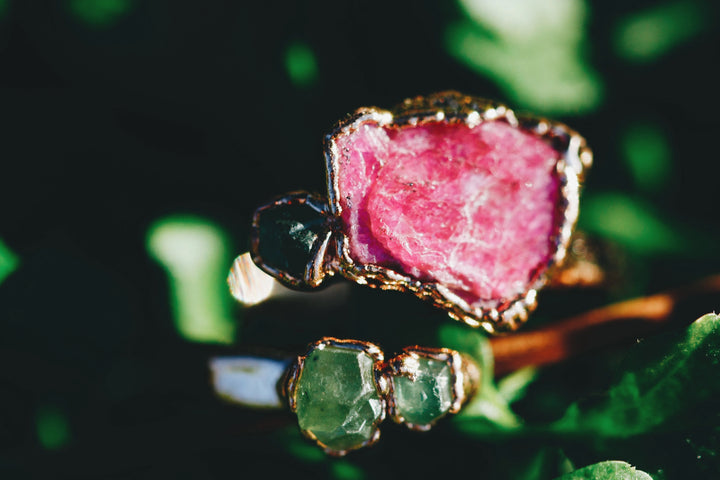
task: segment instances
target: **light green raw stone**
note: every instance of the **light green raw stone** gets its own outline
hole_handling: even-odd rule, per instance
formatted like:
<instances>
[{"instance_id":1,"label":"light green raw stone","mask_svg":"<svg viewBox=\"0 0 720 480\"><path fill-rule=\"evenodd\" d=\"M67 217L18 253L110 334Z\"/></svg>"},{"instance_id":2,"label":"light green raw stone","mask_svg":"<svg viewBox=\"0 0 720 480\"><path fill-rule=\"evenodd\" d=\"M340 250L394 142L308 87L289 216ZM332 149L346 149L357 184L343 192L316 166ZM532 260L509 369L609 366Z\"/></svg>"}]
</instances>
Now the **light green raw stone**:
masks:
<instances>
[{"instance_id":1,"label":"light green raw stone","mask_svg":"<svg viewBox=\"0 0 720 480\"><path fill-rule=\"evenodd\" d=\"M381 398L375 386L373 371L374 360L366 353L349 347L327 346L325 348L314 350L305 360L302 373L297 385L296 410L300 428L314 434L320 442L337 451L348 450L358 447L371 438L376 428L375 424L381 417L383 413Z\"/></svg>"},{"instance_id":2,"label":"light green raw stone","mask_svg":"<svg viewBox=\"0 0 720 480\"><path fill-rule=\"evenodd\" d=\"M451 369L448 362L419 357L414 381L407 376L398 376L394 378L396 411L409 423L421 426L429 424L446 414L451 407L453 398L453 386Z\"/></svg>"}]
</instances>

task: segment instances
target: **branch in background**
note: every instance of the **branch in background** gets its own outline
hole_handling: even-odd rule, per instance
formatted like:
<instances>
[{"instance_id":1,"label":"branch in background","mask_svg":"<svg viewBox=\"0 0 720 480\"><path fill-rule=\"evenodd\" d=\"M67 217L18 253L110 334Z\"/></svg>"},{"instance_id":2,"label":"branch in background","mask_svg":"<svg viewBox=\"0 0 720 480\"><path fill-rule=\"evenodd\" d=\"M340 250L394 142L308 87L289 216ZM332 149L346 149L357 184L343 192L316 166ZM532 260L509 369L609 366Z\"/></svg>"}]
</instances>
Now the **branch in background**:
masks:
<instances>
[{"instance_id":1,"label":"branch in background","mask_svg":"<svg viewBox=\"0 0 720 480\"><path fill-rule=\"evenodd\" d=\"M539 329L490 339L495 361L495 375L502 375L527 366L540 366L559 362L580 354L630 342L665 327L684 325L708 312L702 309L707 305L717 305L720 298L720 274L677 289L645 297L620 302L560 321ZM705 296L711 296L710 301L702 301Z\"/></svg>"}]
</instances>

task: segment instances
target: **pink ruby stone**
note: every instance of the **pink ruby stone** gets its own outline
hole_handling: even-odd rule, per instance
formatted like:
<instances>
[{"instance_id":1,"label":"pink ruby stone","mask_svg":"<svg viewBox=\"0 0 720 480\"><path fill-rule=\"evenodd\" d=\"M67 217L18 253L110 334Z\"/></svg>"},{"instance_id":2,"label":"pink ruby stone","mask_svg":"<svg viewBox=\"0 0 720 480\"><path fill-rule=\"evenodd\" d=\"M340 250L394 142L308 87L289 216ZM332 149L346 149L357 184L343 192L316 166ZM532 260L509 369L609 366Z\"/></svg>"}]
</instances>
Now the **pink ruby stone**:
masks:
<instances>
[{"instance_id":1,"label":"pink ruby stone","mask_svg":"<svg viewBox=\"0 0 720 480\"><path fill-rule=\"evenodd\" d=\"M561 183L556 167L560 154L540 138L500 120L483 122L474 127L461 123L440 122L418 126L380 126L370 121L336 138L339 155L335 168L338 181L338 198L350 257L357 263L379 265L422 281L442 284L473 307L492 308L524 294L547 267L555 251L553 241L561 220L558 205Z\"/></svg>"}]
</instances>

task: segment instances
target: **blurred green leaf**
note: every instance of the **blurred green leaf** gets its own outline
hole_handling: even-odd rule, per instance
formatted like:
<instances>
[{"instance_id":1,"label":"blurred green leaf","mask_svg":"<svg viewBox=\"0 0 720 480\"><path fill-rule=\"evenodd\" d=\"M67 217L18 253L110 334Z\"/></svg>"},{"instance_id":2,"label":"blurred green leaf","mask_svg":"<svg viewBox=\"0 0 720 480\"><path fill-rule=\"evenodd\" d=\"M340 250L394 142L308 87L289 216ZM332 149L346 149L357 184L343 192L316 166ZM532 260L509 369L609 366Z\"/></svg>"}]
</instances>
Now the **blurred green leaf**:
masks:
<instances>
[{"instance_id":1,"label":"blurred green leaf","mask_svg":"<svg viewBox=\"0 0 720 480\"><path fill-rule=\"evenodd\" d=\"M226 279L232 256L229 251L229 241L224 231L208 220L199 217L176 215L157 220L148 230L146 238L146 250L167 272L170 285L172 303L176 326L180 335L189 341L216 343L230 343L234 340L236 325L231 313L231 296L228 292Z\"/></svg>"},{"instance_id":2,"label":"blurred green leaf","mask_svg":"<svg viewBox=\"0 0 720 480\"><path fill-rule=\"evenodd\" d=\"M648 191L657 191L667 184L671 176L672 164L669 145L664 134L657 125L649 123L632 124L623 134L622 143L623 154L629 169L637 185L641 188Z\"/></svg>"},{"instance_id":3,"label":"blurred green leaf","mask_svg":"<svg viewBox=\"0 0 720 480\"><path fill-rule=\"evenodd\" d=\"M720 471L720 425L712 429L698 429L684 436L684 440L693 453L698 464L708 470L715 471Z\"/></svg>"},{"instance_id":4,"label":"blurred green leaf","mask_svg":"<svg viewBox=\"0 0 720 480\"><path fill-rule=\"evenodd\" d=\"M710 313L697 320L683 332L654 338L639 345L629 353L617 382L606 389L606 393L590 401L573 402L561 419L547 424L525 424L510 408L508 400L501 395L493 383L483 385L483 390L454 421L459 430L477 438L497 438L498 434L532 437L544 434L574 437L579 435L597 438L624 438L662 430L666 432L672 430L690 432L694 428L720 428L720 417L712 407L712 401L720 395L720 383L716 380L720 372L720 316ZM455 339L452 347L470 353L483 351L476 344L484 337L474 332L461 334L455 328L445 327L440 338L449 342ZM469 350L462 350L462 347L474 347Z\"/></svg>"},{"instance_id":5,"label":"blurred green leaf","mask_svg":"<svg viewBox=\"0 0 720 480\"><path fill-rule=\"evenodd\" d=\"M703 31L708 24L707 19L707 13L702 3L693 1L679 1L653 7L645 11L627 17L620 21L615 31L614 40L614 46L618 55L629 60L645 62L655 60L675 47Z\"/></svg>"},{"instance_id":6,"label":"blurred green leaf","mask_svg":"<svg viewBox=\"0 0 720 480\"><path fill-rule=\"evenodd\" d=\"M45 449L54 450L63 447L70 441L70 428L66 417L60 410L53 406L46 405L38 409L36 416L36 423L37 435L40 443Z\"/></svg>"},{"instance_id":7,"label":"blurred green leaf","mask_svg":"<svg viewBox=\"0 0 720 480\"><path fill-rule=\"evenodd\" d=\"M284 429L277 434L282 440L287 451L296 458L311 463L323 462L327 457L322 449L311 443L302 436L297 426L295 425Z\"/></svg>"},{"instance_id":8,"label":"blurred green leaf","mask_svg":"<svg viewBox=\"0 0 720 480\"><path fill-rule=\"evenodd\" d=\"M339 460L333 460L330 467L333 478L340 480L363 480L366 476L362 468L344 459Z\"/></svg>"},{"instance_id":9,"label":"blurred green leaf","mask_svg":"<svg viewBox=\"0 0 720 480\"><path fill-rule=\"evenodd\" d=\"M289 45L285 57L285 65L290 79L295 86L302 87L307 87L312 85L318 81L318 69L315 54L309 46L303 43L296 42Z\"/></svg>"},{"instance_id":10,"label":"blurred green leaf","mask_svg":"<svg viewBox=\"0 0 720 480\"><path fill-rule=\"evenodd\" d=\"M493 379L494 364L492 350L488 339L477 331L458 325L445 325L439 329L440 344L471 356L479 366L481 373L481 385L477 394L463 409L459 415L455 417L456 424L461 430L468 426L474 433L481 434L495 432L499 430L513 430L521 427L521 421L512 411L507 400L498 390ZM471 418L474 422L465 422Z\"/></svg>"},{"instance_id":11,"label":"blurred green leaf","mask_svg":"<svg viewBox=\"0 0 720 480\"><path fill-rule=\"evenodd\" d=\"M69 7L72 13L78 18L90 26L99 27L107 27L118 21L122 16L128 13L134 4L134 0L70 0Z\"/></svg>"},{"instance_id":12,"label":"blurred green leaf","mask_svg":"<svg viewBox=\"0 0 720 480\"><path fill-rule=\"evenodd\" d=\"M693 427L692 423L720 422L717 415L704 416L699 414L704 405L720 395L720 382L716 381L720 373L720 317L714 314L707 314L694 322L679 338L654 339L640 346L628 360L631 366L625 370L619 382L612 386L600 400L589 405L573 404L562 418L551 427L557 432L572 433L586 433L611 437L624 437L644 433L674 421L686 430Z\"/></svg>"},{"instance_id":13,"label":"blurred green leaf","mask_svg":"<svg viewBox=\"0 0 720 480\"><path fill-rule=\"evenodd\" d=\"M18 257L5 245L0 238L0 283L11 273L16 269L19 263Z\"/></svg>"},{"instance_id":14,"label":"blurred green leaf","mask_svg":"<svg viewBox=\"0 0 720 480\"><path fill-rule=\"evenodd\" d=\"M583 0L570 0L549 3L541 0L526 0L511 2L498 2L494 0L460 0L460 5L467 18L450 25L446 33L446 42L449 53L475 71L494 80L517 105L547 114L576 114L597 108L602 98L602 84L599 77L586 61L585 48L587 5Z\"/></svg>"},{"instance_id":15,"label":"blurred green leaf","mask_svg":"<svg viewBox=\"0 0 720 480\"><path fill-rule=\"evenodd\" d=\"M652 480L652 477L646 473L639 470L625 462L619 461L605 461L588 466L562 476L557 478L560 480L581 480L585 479L598 480Z\"/></svg>"},{"instance_id":16,"label":"blurred green leaf","mask_svg":"<svg viewBox=\"0 0 720 480\"><path fill-rule=\"evenodd\" d=\"M679 234L651 207L625 194L612 192L585 196L582 205L582 213L579 219L580 227L589 232L598 234L609 238L638 253L652 254L682 251L687 245L686 239Z\"/></svg>"},{"instance_id":17,"label":"blurred green leaf","mask_svg":"<svg viewBox=\"0 0 720 480\"><path fill-rule=\"evenodd\" d=\"M532 367L525 367L509 374L500 380L497 385L498 393L509 403L511 403L522 398L523 397L528 386L537 378L538 370Z\"/></svg>"},{"instance_id":18,"label":"blurred green leaf","mask_svg":"<svg viewBox=\"0 0 720 480\"><path fill-rule=\"evenodd\" d=\"M302 436L297 426L293 426L285 429L278 435L290 455L309 464L323 464L328 468L331 477L340 480L361 480L366 478L365 471L359 466L345 459L338 459L327 456L322 449Z\"/></svg>"},{"instance_id":19,"label":"blurred green leaf","mask_svg":"<svg viewBox=\"0 0 720 480\"><path fill-rule=\"evenodd\" d=\"M507 472L506 478L510 478L518 480L541 480L553 478L573 471L574 469L572 462L565 454L563 450L554 446L542 446L535 450L533 455L527 459L523 458L516 452L514 455L514 460L511 464L504 467Z\"/></svg>"}]
</instances>

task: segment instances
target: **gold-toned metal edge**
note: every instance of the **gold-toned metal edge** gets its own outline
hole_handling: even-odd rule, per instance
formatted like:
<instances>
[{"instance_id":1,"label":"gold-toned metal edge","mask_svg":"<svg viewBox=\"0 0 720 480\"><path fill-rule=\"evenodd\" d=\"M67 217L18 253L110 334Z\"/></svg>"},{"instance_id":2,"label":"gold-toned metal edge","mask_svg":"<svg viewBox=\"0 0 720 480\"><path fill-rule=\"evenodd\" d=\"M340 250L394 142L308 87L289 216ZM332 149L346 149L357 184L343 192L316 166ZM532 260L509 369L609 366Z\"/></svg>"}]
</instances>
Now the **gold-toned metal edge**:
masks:
<instances>
[{"instance_id":1,"label":"gold-toned metal edge","mask_svg":"<svg viewBox=\"0 0 720 480\"><path fill-rule=\"evenodd\" d=\"M326 273L335 273L325 268L325 263L326 252L331 239L333 217L329 216L328 207L326 201L320 197L304 191L290 193L276 198L271 202L260 207L254 212L251 228L251 239L250 252L253 262L260 268L285 284L297 289L309 289L319 286L322 282ZM259 220L264 211L282 205L289 205L292 204L305 204L327 218L327 225L328 229L324 236L313 244L310 258L306 266L303 278L298 278L287 272L282 271L265 264L259 252Z\"/></svg>"},{"instance_id":2,"label":"gold-toned metal edge","mask_svg":"<svg viewBox=\"0 0 720 480\"><path fill-rule=\"evenodd\" d=\"M282 392L287 400L289 408L293 413L297 413L297 386L302 376L305 361L309 355L318 349L323 349L330 346L355 349L363 352L370 356L374 362L373 369L374 385L379 395L381 404L381 414L373 423L373 432L370 439L351 449L343 450L335 450L321 442L313 433L307 430L300 429L301 433L307 438L313 441L324 450L326 454L334 456L343 456L350 451L373 445L380 439L380 425L386 416L388 401L388 397L390 393L387 375L384 370L384 355L381 349L373 343L350 339L339 339L332 337L325 337L309 345L305 353L298 356L289 368Z\"/></svg>"},{"instance_id":3,"label":"gold-toned metal edge","mask_svg":"<svg viewBox=\"0 0 720 480\"><path fill-rule=\"evenodd\" d=\"M514 298L502 300L493 308L471 308L469 304L438 283L419 281L388 268L377 265L357 264L350 256L347 235L338 229L335 233L337 256L337 270L345 277L358 283L386 290L409 291L447 311L450 317L474 327L482 327L490 333L501 333L515 330L527 320L529 312L535 309L537 292L547 282L547 273L562 262L578 215L580 183L586 170L592 165L592 154L583 137L565 125L542 118L529 116L516 117L513 111L502 104L453 92L441 92L433 95L406 100L392 111L375 108L362 108L338 124L326 138L325 151L330 214L339 219L343 210L339 202L338 163L341 157L337 144L339 137L353 133L364 123L374 123L380 126L414 126L432 123L464 123L473 128L484 121L504 121L514 127L523 129L548 142L560 155L556 166L561 185L560 192L561 198L555 207L560 215L556 233L549 238L555 252L545 266L529 281L527 292Z\"/></svg>"},{"instance_id":4,"label":"gold-toned metal edge","mask_svg":"<svg viewBox=\"0 0 720 480\"><path fill-rule=\"evenodd\" d=\"M386 364L387 377L390 383L390 394L388 398L388 412L393 421L404 425L414 431L428 431L440 420L449 414L458 413L466 402L474 396L479 386L480 370L472 359L454 350L443 348L432 348L416 346L403 348L403 352L390 359ZM417 424L409 422L398 412L395 400L395 388L394 379L398 376L405 376L413 379L415 372L409 369L407 360L411 358L426 358L448 363L451 372L452 390L452 400L450 408L446 412L427 424Z\"/></svg>"}]
</instances>

